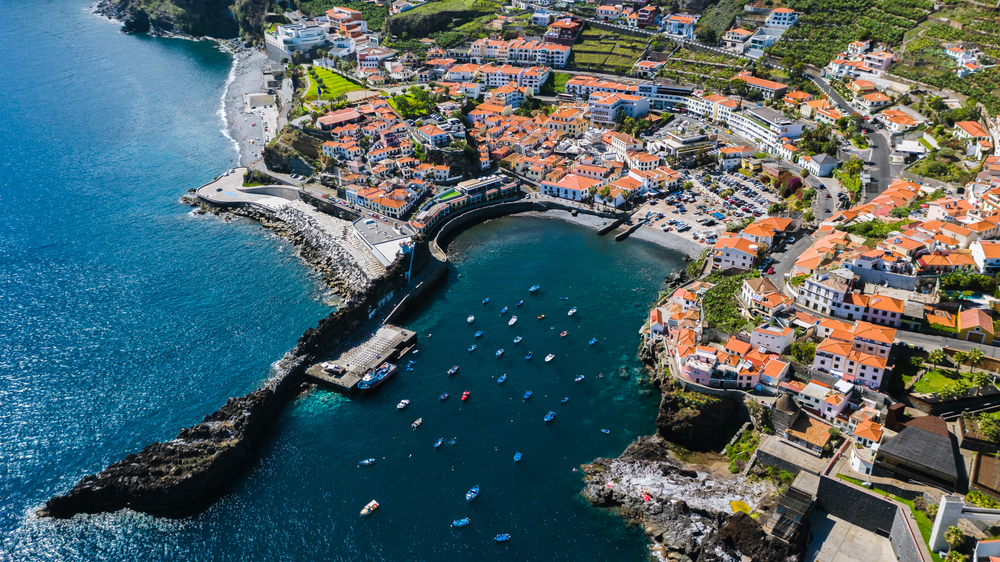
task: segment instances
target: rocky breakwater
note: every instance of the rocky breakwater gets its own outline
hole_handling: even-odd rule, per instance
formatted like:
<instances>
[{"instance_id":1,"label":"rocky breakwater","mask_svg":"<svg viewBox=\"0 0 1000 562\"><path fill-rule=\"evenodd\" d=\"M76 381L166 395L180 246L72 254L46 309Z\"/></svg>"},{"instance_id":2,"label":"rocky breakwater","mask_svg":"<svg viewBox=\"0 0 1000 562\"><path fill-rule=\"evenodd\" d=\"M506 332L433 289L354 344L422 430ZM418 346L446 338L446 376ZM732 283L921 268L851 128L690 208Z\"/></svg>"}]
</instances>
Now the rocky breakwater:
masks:
<instances>
[{"instance_id":1,"label":"rocky breakwater","mask_svg":"<svg viewBox=\"0 0 1000 562\"><path fill-rule=\"evenodd\" d=\"M674 562L744 562L788 562L800 560L801 552L797 547L766 536L756 520L741 512L733 514L733 502L743 502L752 509L760 507L777 493L774 484L766 480L753 480L710 472L703 467L682 462L672 453L670 444L660 436L641 437L631 444L620 457L614 459L600 458L583 467L586 478L585 496L593 506L619 509L622 517L640 523L651 543L651 552L656 559Z\"/></svg>"},{"instance_id":2,"label":"rocky breakwater","mask_svg":"<svg viewBox=\"0 0 1000 562\"><path fill-rule=\"evenodd\" d=\"M304 387L303 376L306 368L346 341L360 328L369 322L369 307L388 292L397 290L406 284L405 276L409 263L397 260L350 303L322 320L303 334L295 347L279 363L278 373L264 386L242 397L230 398L224 406L192 427L181 430L176 439L165 443L153 443L96 474L86 476L66 494L52 498L37 512L41 517L67 518L82 513L100 513L128 508L156 515L181 516L196 513L221 493L234 472L256 453L286 403ZM427 242L417 241L414 250L414 272L422 270L431 261Z\"/></svg>"}]
</instances>

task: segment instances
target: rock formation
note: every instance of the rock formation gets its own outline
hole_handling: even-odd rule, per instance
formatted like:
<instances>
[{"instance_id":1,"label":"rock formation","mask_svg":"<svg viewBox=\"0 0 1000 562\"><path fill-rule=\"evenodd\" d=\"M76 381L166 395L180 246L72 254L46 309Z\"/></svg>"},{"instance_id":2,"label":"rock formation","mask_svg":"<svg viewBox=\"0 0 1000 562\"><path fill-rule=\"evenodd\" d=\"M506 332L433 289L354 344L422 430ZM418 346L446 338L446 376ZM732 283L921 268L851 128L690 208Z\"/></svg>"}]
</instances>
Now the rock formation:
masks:
<instances>
[{"instance_id":1,"label":"rock formation","mask_svg":"<svg viewBox=\"0 0 1000 562\"><path fill-rule=\"evenodd\" d=\"M262 35L264 16L269 5L268 0L100 0L95 9L95 13L122 22L122 31L129 33L148 32L155 35L170 35L192 37L234 38L238 36L258 37Z\"/></svg>"},{"instance_id":2,"label":"rock formation","mask_svg":"<svg viewBox=\"0 0 1000 562\"><path fill-rule=\"evenodd\" d=\"M717 397L703 394L665 388L656 422L658 434L672 442L696 451L720 450L740 425L749 420L746 414L746 408L739 399L728 397ZM706 435L716 437L706 439Z\"/></svg>"}]
</instances>

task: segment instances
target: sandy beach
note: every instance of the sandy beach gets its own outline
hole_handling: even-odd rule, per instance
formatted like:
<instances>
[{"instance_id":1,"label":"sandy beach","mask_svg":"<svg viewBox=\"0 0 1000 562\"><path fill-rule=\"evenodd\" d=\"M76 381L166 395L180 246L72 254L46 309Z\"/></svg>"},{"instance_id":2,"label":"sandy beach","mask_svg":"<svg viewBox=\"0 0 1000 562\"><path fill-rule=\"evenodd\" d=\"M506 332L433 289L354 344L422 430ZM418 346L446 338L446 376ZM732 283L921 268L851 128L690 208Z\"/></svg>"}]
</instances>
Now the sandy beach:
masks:
<instances>
[{"instance_id":1,"label":"sandy beach","mask_svg":"<svg viewBox=\"0 0 1000 562\"><path fill-rule=\"evenodd\" d=\"M234 41L224 43L226 49L233 53L234 63L223 99L223 108L226 124L223 132L235 141L239 154L232 157L232 166L240 165L249 166L259 158L260 151L263 146L264 131L262 125L262 119L257 115L245 112L244 94L261 92L263 81L261 70L267 63L267 56L262 50L243 47Z\"/></svg>"},{"instance_id":2,"label":"sandy beach","mask_svg":"<svg viewBox=\"0 0 1000 562\"><path fill-rule=\"evenodd\" d=\"M680 252L696 259L707 246L672 232L664 232L657 228L640 228L629 237L651 242L666 249ZM580 213L574 217L569 211L557 210L551 210L544 212L533 212L516 214L512 216L526 216L562 220L590 228L595 230L609 223L611 219Z\"/></svg>"}]
</instances>

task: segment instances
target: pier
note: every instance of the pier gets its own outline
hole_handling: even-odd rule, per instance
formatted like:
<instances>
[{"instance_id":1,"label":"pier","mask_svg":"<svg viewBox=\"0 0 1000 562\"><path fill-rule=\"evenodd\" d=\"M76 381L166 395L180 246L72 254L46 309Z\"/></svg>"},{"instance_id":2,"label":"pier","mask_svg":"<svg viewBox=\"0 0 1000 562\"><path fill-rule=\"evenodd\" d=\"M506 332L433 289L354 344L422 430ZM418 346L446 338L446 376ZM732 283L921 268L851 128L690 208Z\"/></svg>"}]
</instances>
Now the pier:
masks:
<instances>
[{"instance_id":1,"label":"pier","mask_svg":"<svg viewBox=\"0 0 1000 562\"><path fill-rule=\"evenodd\" d=\"M393 325L386 324L379 327L376 332L361 339L350 343L334 352L332 359L313 365L306 370L305 377L307 381L341 393L350 395L356 392L358 384L369 371L386 361L395 362L406 355L416 343L416 333ZM399 365L400 371L405 366Z\"/></svg>"}]
</instances>

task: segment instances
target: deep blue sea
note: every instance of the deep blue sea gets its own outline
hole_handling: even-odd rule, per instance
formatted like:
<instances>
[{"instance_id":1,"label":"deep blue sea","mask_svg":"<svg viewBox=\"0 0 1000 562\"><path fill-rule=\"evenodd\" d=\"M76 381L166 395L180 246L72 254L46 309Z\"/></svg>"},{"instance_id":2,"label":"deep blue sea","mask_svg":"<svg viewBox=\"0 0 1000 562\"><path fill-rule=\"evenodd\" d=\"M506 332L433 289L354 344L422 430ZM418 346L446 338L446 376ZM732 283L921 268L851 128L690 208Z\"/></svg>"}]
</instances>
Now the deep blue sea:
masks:
<instances>
[{"instance_id":1,"label":"deep blue sea","mask_svg":"<svg viewBox=\"0 0 1000 562\"><path fill-rule=\"evenodd\" d=\"M0 57L8 69L0 105L0 133L7 142L0 156L0 500L0 560L572 560L645 559L644 540L614 516L590 507L577 496L582 486L576 467L598 456L617 455L636 436L652 432L657 399L638 382L637 331L666 274L682 266L678 255L635 240L619 243L554 219L499 219L464 232L452 245L449 280L405 322L421 336L415 365L373 396L349 400L317 389L289 404L260 457L236 475L219 501L198 516L173 521L125 511L52 522L32 515L45 500L154 440L169 440L232 397L255 389L303 331L330 311L314 278L289 245L250 223L194 215L177 199L230 166L236 156L218 113L231 59L210 43L121 35L117 25L90 14L86 2L7 0L0 35ZM363 520L357 512L372 498L383 506ZM485 331L476 353L467 353L475 329ZM512 328L499 310L506 304L520 319ZM476 483L483 491L471 504L462 495ZM469 516L473 524L453 531L452 519ZM491 537L510 532L513 540L498 546ZM550 408L559 414L550 425L541 420ZM359 469L357 460L376 457L375 465ZM413 403L401 413L394 406L404 397ZM439 436L457 444L432 448ZM425 424L414 432L409 424L419 416ZM464 389L473 392L468 403L458 399ZM537 282L543 289L529 296L528 287ZM525 456L516 466L511 459L516 450Z\"/></svg>"}]
</instances>

